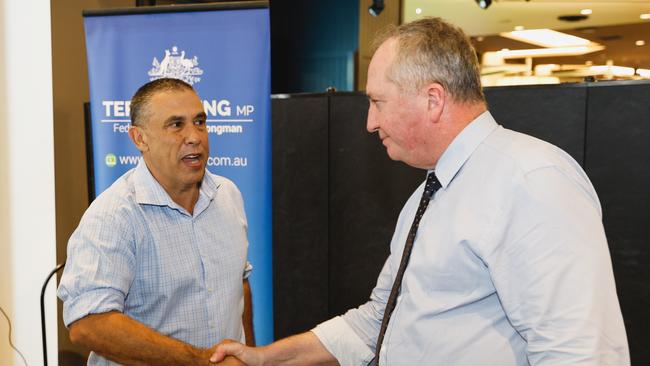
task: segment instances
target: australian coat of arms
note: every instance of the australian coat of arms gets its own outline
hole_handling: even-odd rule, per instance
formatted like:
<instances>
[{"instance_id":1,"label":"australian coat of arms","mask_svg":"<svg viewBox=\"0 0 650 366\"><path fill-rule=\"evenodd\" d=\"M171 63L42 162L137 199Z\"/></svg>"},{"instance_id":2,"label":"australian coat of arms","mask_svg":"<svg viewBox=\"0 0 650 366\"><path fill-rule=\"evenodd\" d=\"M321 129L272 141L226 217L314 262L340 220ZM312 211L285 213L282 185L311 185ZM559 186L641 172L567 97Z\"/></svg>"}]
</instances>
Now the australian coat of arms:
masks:
<instances>
[{"instance_id":1,"label":"australian coat of arms","mask_svg":"<svg viewBox=\"0 0 650 366\"><path fill-rule=\"evenodd\" d=\"M178 52L178 47L173 46L171 50L165 50L165 55L160 63L155 56L152 63L153 67L148 73L151 81L166 77L180 79L192 85L200 81L203 70L198 67L198 60L197 56L190 58L185 58L185 51Z\"/></svg>"}]
</instances>

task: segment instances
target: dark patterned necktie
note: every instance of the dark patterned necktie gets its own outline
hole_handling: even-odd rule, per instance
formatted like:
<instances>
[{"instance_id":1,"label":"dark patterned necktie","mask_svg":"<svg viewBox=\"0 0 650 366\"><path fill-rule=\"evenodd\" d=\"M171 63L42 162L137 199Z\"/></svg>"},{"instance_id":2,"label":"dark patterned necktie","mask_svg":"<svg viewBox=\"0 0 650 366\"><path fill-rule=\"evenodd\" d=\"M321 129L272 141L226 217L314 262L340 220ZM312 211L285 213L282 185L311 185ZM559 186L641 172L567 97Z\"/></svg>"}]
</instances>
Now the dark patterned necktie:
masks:
<instances>
[{"instance_id":1,"label":"dark patterned necktie","mask_svg":"<svg viewBox=\"0 0 650 366\"><path fill-rule=\"evenodd\" d=\"M375 357L369 365L378 365L379 356L385 333L391 316L396 304L398 295L400 291L402 281L412 250L414 242L420 221L428 206L430 200L435 192L442 186L436 177L434 171L427 176L423 194L417 211L409 232L404 248L399 268L393 284L389 298L387 302L382 321L380 332L377 341Z\"/></svg>"}]
</instances>

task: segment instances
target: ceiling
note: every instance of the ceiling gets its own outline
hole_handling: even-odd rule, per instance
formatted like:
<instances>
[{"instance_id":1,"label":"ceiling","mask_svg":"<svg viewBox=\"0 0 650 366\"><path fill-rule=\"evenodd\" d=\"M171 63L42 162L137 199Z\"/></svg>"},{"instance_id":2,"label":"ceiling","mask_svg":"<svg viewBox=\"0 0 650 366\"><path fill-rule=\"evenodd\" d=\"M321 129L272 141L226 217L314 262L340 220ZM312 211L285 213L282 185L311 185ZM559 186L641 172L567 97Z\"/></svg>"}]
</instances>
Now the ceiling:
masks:
<instances>
[{"instance_id":1,"label":"ceiling","mask_svg":"<svg viewBox=\"0 0 650 366\"><path fill-rule=\"evenodd\" d=\"M549 28L579 36L604 45L606 50L582 56L537 59L536 62L551 63L584 63L589 61L595 64L602 64L611 59L616 65L650 69L650 20L640 19L640 14L650 14L650 0L590 1L570 0L566 1L550 0L493 0L491 5L486 9L481 9L474 0L404 0L402 14L404 22L412 21L423 16L438 16L460 26L472 39L479 54L504 48L515 49L536 48L536 46L497 36L501 32L513 31L516 26L522 26L526 29ZM588 19L575 22L560 21L557 16L570 15L579 15L582 9L592 9L592 14L588 15ZM644 40L646 44L640 47L634 43L638 40ZM419 8L419 14L415 11Z\"/></svg>"}]
</instances>

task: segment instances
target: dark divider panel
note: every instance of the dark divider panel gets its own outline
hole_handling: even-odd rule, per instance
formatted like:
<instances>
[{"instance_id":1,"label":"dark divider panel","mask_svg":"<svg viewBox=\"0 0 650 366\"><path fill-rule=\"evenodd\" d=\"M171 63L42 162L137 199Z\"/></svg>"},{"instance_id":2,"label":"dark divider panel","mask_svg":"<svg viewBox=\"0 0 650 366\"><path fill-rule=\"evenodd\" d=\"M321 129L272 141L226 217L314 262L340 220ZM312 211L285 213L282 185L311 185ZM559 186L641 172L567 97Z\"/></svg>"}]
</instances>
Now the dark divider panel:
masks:
<instances>
[{"instance_id":1,"label":"dark divider panel","mask_svg":"<svg viewBox=\"0 0 650 366\"><path fill-rule=\"evenodd\" d=\"M596 86L589 88L589 98L586 159L586 170L600 197L604 218L604 222L613 262L619 298L626 326L633 365L650 365L650 176L650 84L616 85Z\"/></svg>"},{"instance_id":2,"label":"dark divider panel","mask_svg":"<svg viewBox=\"0 0 650 366\"><path fill-rule=\"evenodd\" d=\"M328 148L327 129L328 105L326 96L322 95L294 96L288 99L272 99L272 105L273 223L274 281L274 319L276 339L308 330L318 323L328 318L327 296L328 292Z\"/></svg>"},{"instance_id":3,"label":"dark divider panel","mask_svg":"<svg viewBox=\"0 0 650 366\"><path fill-rule=\"evenodd\" d=\"M485 93L489 108L498 123L510 129L528 134L558 146L568 153L580 164L584 167L584 142L586 98L586 88L580 84L569 84L571 85L534 86L485 88Z\"/></svg>"},{"instance_id":4,"label":"dark divider panel","mask_svg":"<svg viewBox=\"0 0 650 366\"><path fill-rule=\"evenodd\" d=\"M332 94L330 98L329 159L330 165L329 186L330 191L329 232L330 241L329 266L329 315L334 316L365 303L376 283L377 277L389 253L391 237L401 208L413 191L425 178L427 172L390 160L377 134L367 133L366 122L368 103L366 96L358 93L344 94Z\"/></svg>"}]
</instances>

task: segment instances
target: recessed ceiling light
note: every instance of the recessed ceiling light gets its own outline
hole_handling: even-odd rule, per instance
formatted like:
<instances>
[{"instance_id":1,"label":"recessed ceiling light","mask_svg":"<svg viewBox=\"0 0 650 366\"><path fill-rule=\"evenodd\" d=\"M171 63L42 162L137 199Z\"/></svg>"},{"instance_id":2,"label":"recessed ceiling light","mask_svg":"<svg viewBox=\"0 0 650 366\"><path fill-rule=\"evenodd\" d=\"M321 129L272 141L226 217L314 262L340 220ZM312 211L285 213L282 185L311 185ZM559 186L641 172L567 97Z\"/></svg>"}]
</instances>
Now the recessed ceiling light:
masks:
<instances>
[{"instance_id":1,"label":"recessed ceiling light","mask_svg":"<svg viewBox=\"0 0 650 366\"><path fill-rule=\"evenodd\" d=\"M509 32L499 34L503 37L525 42L544 47L559 47L582 46L587 46L592 43L587 39L560 32L548 29L534 29L530 30L526 30Z\"/></svg>"},{"instance_id":2,"label":"recessed ceiling light","mask_svg":"<svg viewBox=\"0 0 650 366\"><path fill-rule=\"evenodd\" d=\"M610 73L615 76L633 76L635 73L635 69L630 67L626 67L611 65L600 65L596 66L590 66L590 70L600 73Z\"/></svg>"},{"instance_id":3,"label":"recessed ceiling light","mask_svg":"<svg viewBox=\"0 0 650 366\"><path fill-rule=\"evenodd\" d=\"M645 45L645 41L643 40L637 40L635 43L636 46L643 46Z\"/></svg>"},{"instance_id":4,"label":"recessed ceiling light","mask_svg":"<svg viewBox=\"0 0 650 366\"><path fill-rule=\"evenodd\" d=\"M640 17L640 19L650 19L650 14L646 13L645 14L641 14Z\"/></svg>"},{"instance_id":5,"label":"recessed ceiling light","mask_svg":"<svg viewBox=\"0 0 650 366\"><path fill-rule=\"evenodd\" d=\"M588 15L592 14L592 10L590 9L582 9L580 12L580 14L584 15Z\"/></svg>"},{"instance_id":6,"label":"recessed ceiling light","mask_svg":"<svg viewBox=\"0 0 650 366\"><path fill-rule=\"evenodd\" d=\"M491 5L492 1L493 0L475 0L477 4L478 4L481 9L486 9Z\"/></svg>"},{"instance_id":7,"label":"recessed ceiling light","mask_svg":"<svg viewBox=\"0 0 650 366\"><path fill-rule=\"evenodd\" d=\"M416 8L415 10L416 14L420 14L422 13L422 9L420 8Z\"/></svg>"},{"instance_id":8,"label":"recessed ceiling light","mask_svg":"<svg viewBox=\"0 0 650 366\"><path fill-rule=\"evenodd\" d=\"M507 50L503 49L495 53L503 59L544 57L573 56L582 55L602 50L606 47L599 45L592 45L590 46L558 47L550 48L523 49L513 50Z\"/></svg>"},{"instance_id":9,"label":"recessed ceiling light","mask_svg":"<svg viewBox=\"0 0 650 366\"><path fill-rule=\"evenodd\" d=\"M516 31L521 31L525 29L524 26L518 25L519 26L515 26L514 29Z\"/></svg>"}]
</instances>

